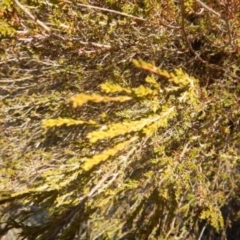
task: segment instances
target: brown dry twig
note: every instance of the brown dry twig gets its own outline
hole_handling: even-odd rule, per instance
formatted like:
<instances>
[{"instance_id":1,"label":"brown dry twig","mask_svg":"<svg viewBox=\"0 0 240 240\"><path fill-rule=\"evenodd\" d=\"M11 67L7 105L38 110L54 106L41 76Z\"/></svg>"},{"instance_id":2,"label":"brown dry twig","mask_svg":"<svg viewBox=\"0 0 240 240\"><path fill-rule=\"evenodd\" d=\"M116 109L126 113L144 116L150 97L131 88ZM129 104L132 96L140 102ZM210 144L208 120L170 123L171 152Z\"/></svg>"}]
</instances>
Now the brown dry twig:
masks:
<instances>
[{"instance_id":1,"label":"brown dry twig","mask_svg":"<svg viewBox=\"0 0 240 240\"><path fill-rule=\"evenodd\" d=\"M19 8L29 17L34 21L40 26L48 32L50 33L51 31L51 29L44 23L32 15L32 13L24 6L17 0L14 0L14 1Z\"/></svg>"},{"instance_id":2,"label":"brown dry twig","mask_svg":"<svg viewBox=\"0 0 240 240\"><path fill-rule=\"evenodd\" d=\"M200 0L196 0L196 2L200 4L203 8L212 13L220 18L221 18L221 14L217 12L201 1Z\"/></svg>"},{"instance_id":3,"label":"brown dry twig","mask_svg":"<svg viewBox=\"0 0 240 240\"><path fill-rule=\"evenodd\" d=\"M146 21L146 19L139 17L134 16L132 15L117 11L105 8L97 7L98 6L89 5L78 3L77 4L77 5L82 7L94 9L98 10L112 13L120 15L127 17L128 17L138 20L142 21Z\"/></svg>"}]
</instances>

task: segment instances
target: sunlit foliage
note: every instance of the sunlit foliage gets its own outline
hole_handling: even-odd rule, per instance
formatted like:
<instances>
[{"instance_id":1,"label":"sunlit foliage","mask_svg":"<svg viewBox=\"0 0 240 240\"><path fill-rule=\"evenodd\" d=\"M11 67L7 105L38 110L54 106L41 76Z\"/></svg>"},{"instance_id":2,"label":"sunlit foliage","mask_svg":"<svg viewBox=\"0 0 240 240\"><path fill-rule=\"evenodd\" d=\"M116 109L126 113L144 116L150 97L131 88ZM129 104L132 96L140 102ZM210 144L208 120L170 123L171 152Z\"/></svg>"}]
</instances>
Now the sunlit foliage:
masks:
<instances>
[{"instance_id":1,"label":"sunlit foliage","mask_svg":"<svg viewBox=\"0 0 240 240\"><path fill-rule=\"evenodd\" d=\"M237 0L202 1L148 0L141 1L89 0L80 1L4 0L0 4L0 131L0 192L1 216L0 235L8 235L12 231L18 231L20 239L61 239L65 240L82 239L240 239L239 220L240 103L240 58L239 54L240 4Z\"/></svg>"}]
</instances>

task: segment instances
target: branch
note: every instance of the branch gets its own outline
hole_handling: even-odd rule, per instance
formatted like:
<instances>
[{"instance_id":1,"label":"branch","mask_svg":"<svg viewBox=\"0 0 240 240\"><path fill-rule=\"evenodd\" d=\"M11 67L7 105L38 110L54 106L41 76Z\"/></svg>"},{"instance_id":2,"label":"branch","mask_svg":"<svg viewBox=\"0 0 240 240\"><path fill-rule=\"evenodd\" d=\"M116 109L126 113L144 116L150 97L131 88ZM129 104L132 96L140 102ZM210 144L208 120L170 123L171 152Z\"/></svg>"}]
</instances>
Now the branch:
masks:
<instances>
[{"instance_id":1,"label":"branch","mask_svg":"<svg viewBox=\"0 0 240 240\"><path fill-rule=\"evenodd\" d=\"M29 17L34 21L40 26L46 30L46 31L50 33L51 31L52 30L41 21L37 19L37 18L33 16L31 12L17 0L14 0L14 1L19 8Z\"/></svg>"},{"instance_id":2,"label":"branch","mask_svg":"<svg viewBox=\"0 0 240 240\"><path fill-rule=\"evenodd\" d=\"M120 15L127 17L128 17L138 20L142 21L146 21L147 20L140 17L138 17L124 13L109 9L105 8L98 7L96 6L83 4L77 3L77 5L82 7L94 9L98 10L112 13Z\"/></svg>"},{"instance_id":3,"label":"branch","mask_svg":"<svg viewBox=\"0 0 240 240\"><path fill-rule=\"evenodd\" d=\"M54 240L62 229L68 224L77 212L82 212L82 215L84 210L85 204L89 199L101 193L106 186L104 186L104 184L112 175L112 179L111 179L108 184L110 184L115 180L119 173L115 174L113 173L118 169L119 165L127 161L130 156L135 152L136 148L136 146L131 149L127 155L128 156L123 156L119 164L109 170L97 183L88 193L87 195L80 200L79 204L72 208L72 210L65 215L60 223L55 229L51 235L47 238L45 239L50 240Z\"/></svg>"},{"instance_id":4,"label":"branch","mask_svg":"<svg viewBox=\"0 0 240 240\"><path fill-rule=\"evenodd\" d=\"M221 17L220 13L217 12L208 6L200 0L196 0L202 7L212 13L220 18L221 18Z\"/></svg>"},{"instance_id":5,"label":"branch","mask_svg":"<svg viewBox=\"0 0 240 240\"><path fill-rule=\"evenodd\" d=\"M100 43L88 42L80 41L80 43L84 45L88 45L98 48L104 48L109 50L110 48L111 50L111 45L99 44Z\"/></svg>"}]
</instances>

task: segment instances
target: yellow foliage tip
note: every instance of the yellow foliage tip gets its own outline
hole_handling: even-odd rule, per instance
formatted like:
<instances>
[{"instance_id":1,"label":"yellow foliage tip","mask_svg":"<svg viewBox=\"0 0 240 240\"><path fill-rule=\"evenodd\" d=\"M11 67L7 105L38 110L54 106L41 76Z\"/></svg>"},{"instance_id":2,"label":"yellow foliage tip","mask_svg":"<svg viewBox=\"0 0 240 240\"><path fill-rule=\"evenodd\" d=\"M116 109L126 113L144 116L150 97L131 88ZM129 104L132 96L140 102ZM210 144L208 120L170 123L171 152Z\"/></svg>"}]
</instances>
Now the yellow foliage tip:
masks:
<instances>
[{"instance_id":1,"label":"yellow foliage tip","mask_svg":"<svg viewBox=\"0 0 240 240\"><path fill-rule=\"evenodd\" d=\"M109 102L113 101L118 102L124 102L132 99L131 97L125 96L120 96L114 97L104 96L96 94L90 94L92 95L84 94L79 94L75 96L74 96L68 100L68 103L72 103L74 108L81 106L86 103L90 101L91 102L97 102L95 103L104 102Z\"/></svg>"},{"instance_id":2,"label":"yellow foliage tip","mask_svg":"<svg viewBox=\"0 0 240 240\"><path fill-rule=\"evenodd\" d=\"M168 79L172 77L171 74L169 74L166 70L162 70L156 67L155 64L144 62L146 61L140 60L133 60L133 64L137 67L148 71L152 73L154 73L160 76L164 77Z\"/></svg>"},{"instance_id":3,"label":"yellow foliage tip","mask_svg":"<svg viewBox=\"0 0 240 240\"><path fill-rule=\"evenodd\" d=\"M150 116L147 118L143 118L139 120L133 121L125 121L109 125L107 128L94 131L90 132L87 136L90 142L94 143L100 140L107 139L111 139L121 135L125 135L130 133L133 132L140 132L141 130L157 121L158 121L163 117L158 115L153 115L155 116ZM173 110L176 107L172 107Z\"/></svg>"},{"instance_id":4,"label":"yellow foliage tip","mask_svg":"<svg viewBox=\"0 0 240 240\"><path fill-rule=\"evenodd\" d=\"M86 171L87 171L91 170L94 166L99 164L100 163L105 161L111 157L115 155L119 152L123 150L125 147L130 146L128 145L139 138L137 137L133 137L129 140L127 140L123 142L119 143L113 147L104 151L101 153L90 158L85 159L85 161L82 166L82 169Z\"/></svg>"},{"instance_id":5,"label":"yellow foliage tip","mask_svg":"<svg viewBox=\"0 0 240 240\"><path fill-rule=\"evenodd\" d=\"M125 92L130 94L131 93L131 89L123 87L117 84L109 83L111 82L107 82L102 84L101 85L102 92L103 91L107 93L114 93Z\"/></svg>"},{"instance_id":6,"label":"yellow foliage tip","mask_svg":"<svg viewBox=\"0 0 240 240\"><path fill-rule=\"evenodd\" d=\"M93 125L97 124L97 123L91 120L89 121L76 120L68 118L59 118L55 119L51 119L43 120L42 123L43 128L59 127L60 126L64 125L69 126L76 125L93 124Z\"/></svg>"},{"instance_id":7,"label":"yellow foliage tip","mask_svg":"<svg viewBox=\"0 0 240 240\"><path fill-rule=\"evenodd\" d=\"M128 94L132 94L134 98L135 97L144 97L148 95L153 95L157 92L147 87L140 85L139 87L135 88L129 88L121 87L121 86L117 84L113 84L108 82L101 85L102 92L103 91L109 93L124 92ZM152 80L152 83L156 83Z\"/></svg>"},{"instance_id":8,"label":"yellow foliage tip","mask_svg":"<svg viewBox=\"0 0 240 240\"><path fill-rule=\"evenodd\" d=\"M152 76L147 76L145 80L146 82L152 84L155 89L159 89L160 87L160 85L156 80L154 76L155 75L150 75Z\"/></svg>"},{"instance_id":9,"label":"yellow foliage tip","mask_svg":"<svg viewBox=\"0 0 240 240\"><path fill-rule=\"evenodd\" d=\"M164 77L169 80L169 81L181 86L185 86L190 85L192 88L198 81L194 78L187 75L189 74L184 73L182 69L176 69L175 68L174 73L170 73L167 71L156 67L155 64L144 62L146 61L140 60L133 60L134 65L139 68L149 71L158 75Z\"/></svg>"}]
</instances>

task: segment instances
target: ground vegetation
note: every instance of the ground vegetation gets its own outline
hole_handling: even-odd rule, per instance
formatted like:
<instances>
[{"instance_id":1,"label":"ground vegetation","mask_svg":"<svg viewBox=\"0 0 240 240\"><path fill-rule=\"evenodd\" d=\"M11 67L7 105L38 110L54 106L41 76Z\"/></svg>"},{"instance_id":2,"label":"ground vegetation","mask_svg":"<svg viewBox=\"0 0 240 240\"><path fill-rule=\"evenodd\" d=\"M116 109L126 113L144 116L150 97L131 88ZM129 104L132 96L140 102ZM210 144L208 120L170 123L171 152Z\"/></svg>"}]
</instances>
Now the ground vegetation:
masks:
<instances>
[{"instance_id":1,"label":"ground vegetation","mask_svg":"<svg viewBox=\"0 0 240 240\"><path fill-rule=\"evenodd\" d=\"M15 229L14 239L46 240L61 239L65 240L82 239L168 239L220 239L234 240L240 238L240 198L239 194L240 146L240 4L238 0L131 0L127 1L99 0L2 0L0 4L0 130L0 200L1 220L0 235L5 236Z\"/></svg>"}]
</instances>

